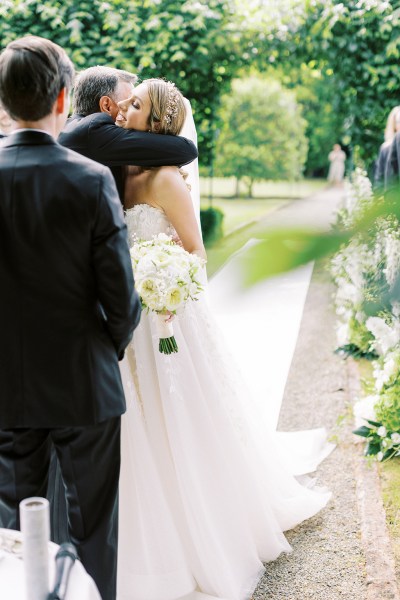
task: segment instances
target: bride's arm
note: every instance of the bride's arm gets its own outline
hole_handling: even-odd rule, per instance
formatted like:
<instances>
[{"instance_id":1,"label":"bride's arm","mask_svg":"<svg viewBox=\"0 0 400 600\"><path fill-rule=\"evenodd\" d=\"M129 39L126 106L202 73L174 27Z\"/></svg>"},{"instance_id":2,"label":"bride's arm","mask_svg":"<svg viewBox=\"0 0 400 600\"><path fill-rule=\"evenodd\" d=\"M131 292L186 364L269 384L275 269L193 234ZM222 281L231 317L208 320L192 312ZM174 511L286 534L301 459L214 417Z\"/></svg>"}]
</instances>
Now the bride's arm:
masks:
<instances>
[{"instance_id":1,"label":"bride's arm","mask_svg":"<svg viewBox=\"0 0 400 600\"><path fill-rule=\"evenodd\" d=\"M153 198L156 205L164 211L169 221L175 229L183 245L184 249L201 257L206 258L206 254L196 218L190 193L187 186L178 169L171 167L163 167L156 172L153 182Z\"/></svg>"}]
</instances>

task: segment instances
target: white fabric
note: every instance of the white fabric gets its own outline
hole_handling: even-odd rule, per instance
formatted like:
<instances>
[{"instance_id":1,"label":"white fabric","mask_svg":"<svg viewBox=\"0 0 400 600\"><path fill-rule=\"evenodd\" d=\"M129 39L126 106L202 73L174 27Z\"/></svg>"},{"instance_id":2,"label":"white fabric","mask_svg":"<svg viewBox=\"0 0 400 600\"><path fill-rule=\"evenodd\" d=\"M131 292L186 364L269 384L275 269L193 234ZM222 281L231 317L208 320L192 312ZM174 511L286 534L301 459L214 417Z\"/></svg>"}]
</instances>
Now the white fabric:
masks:
<instances>
[{"instance_id":1,"label":"white fabric","mask_svg":"<svg viewBox=\"0 0 400 600\"><path fill-rule=\"evenodd\" d=\"M10 553L1 550L0 544L0 595L3 600L26 600L23 561ZM86 572L80 561L76 561L73 566L70 576L67 592L66 600L102 600L93 579ZM49 562L50 582L54 582L55 570L55 556L58 550L59 546L50 542L49 545ZM22 540L22 534L18 531L0 529L0 538L3 536L18 540Z\"/></svg>"},{"instance_id":2,"label":"white fabric","mask_svg":"<svg viewBox=\"0 0 400 600\"><path fill-rule=\"evenodd\" d=\"M186 181L190 186L190 191L197 221L201 233L200 214L200 196L199 173L198 158L182 168L188 175ZM184 124L182 129L180 135L189 139L197 146L197 134L190 102L185 97L186 116Z\"/></svg>"},{"instance_id":3,"label":"white fabric","mask_svg":"<svg viewBox=\"0 0 400 600\"><path fill-rule=\"evenodd\" d=\"M229 261L210 282L208 292L210 302L224 336L243 374L252 396L256 403L256 411L266 431L275 432L277 426L284 390L296 344L306 298L313 270L312 263L291 272L263 281L248 289L243 289L241 272L247 248L259 242L252 239L238 252ZM282 459L286 461L291 473L298 475L313 472L321 461L333 450L334 445L327 442L327 432L322 428L311 430L286 433L280 432L275 435Z\"/></svg>"},{"instance_id":4,"label":"white fabric","mask_svg":"<svg viewBox=\"0 0 400 600\"><path fill-rule=\"evenodd\" d=\"M253 396L259 403L258 410L265 418L270 430L276 429L285 386L300 327L304 304L308 290L313 268L311 264L289 273L263 281L249 289L243 289L241 273L242 259L248 247L256 244L257 240L252 239L242 250L235 254L218 274L210 281L208 292L213 311L236 360L240 364ZM265 369L274 371L266 378ZM250 345L251 352L247 351Z\"/></svg>"},{"instance_id":5,"label":"white fabric","mask_svg":"<svg viewBox=\"0 0 400 600\"><path fill-rule=\"evenodd\" d=\"M326 504L331 495L301 486L282 461L273 436L264 430L254 405L206 303L201 300L189 304L181 315L174 320L174 333L179 349L177 355L163 355L158 352L158 338L153 316L144 314L121 368L128 404L127 414L123 416L122 435L122 465L120 499L120 552L118 600L176 600L186 595L194 600L194 589L217 599L244 600L250 597L264 569L262 561L274 560L282 551L289 552L290 547L282 532L315 514ZM161 232L170 232L171 228L162 212L148 205L138 205L127 211L127 228L143 240Z\"/></svg>"}]
</instances>

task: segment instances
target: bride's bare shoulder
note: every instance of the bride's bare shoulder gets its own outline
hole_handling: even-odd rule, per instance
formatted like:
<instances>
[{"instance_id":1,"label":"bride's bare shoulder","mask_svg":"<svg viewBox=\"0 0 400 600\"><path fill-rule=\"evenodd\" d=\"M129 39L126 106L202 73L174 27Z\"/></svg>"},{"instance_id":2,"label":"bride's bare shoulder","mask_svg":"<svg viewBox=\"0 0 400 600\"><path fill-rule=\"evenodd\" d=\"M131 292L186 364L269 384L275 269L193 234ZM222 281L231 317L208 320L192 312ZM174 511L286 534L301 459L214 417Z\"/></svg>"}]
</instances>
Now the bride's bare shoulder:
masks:
<instances>
[{"instance_id":1,"label":"bride's bare shoulder","mask_svg":"<svg viewBox=\"0 0 400 600\"><path fill-rule=\"evenodd\" d=\"M175 188L177 187L182 188L186 187L185 181L183 176L178 167L172 166L164 166L157 169L153 171L153 186L159 189L164 189L167 187L171 187Z\"/></svg>"},{"instance_id":2,"label":"bride's bare shoulder","mask_svg":"<svg viewBox=\"0 0 400 600\"><path fill-rule=\"evenodd\" d=\"M181 177L180 172L178 167L174 166L164 166L154 169L154 178L162 181L166 181L170 180L172 181L176 178Z\"/></svg>"}]
</instances>

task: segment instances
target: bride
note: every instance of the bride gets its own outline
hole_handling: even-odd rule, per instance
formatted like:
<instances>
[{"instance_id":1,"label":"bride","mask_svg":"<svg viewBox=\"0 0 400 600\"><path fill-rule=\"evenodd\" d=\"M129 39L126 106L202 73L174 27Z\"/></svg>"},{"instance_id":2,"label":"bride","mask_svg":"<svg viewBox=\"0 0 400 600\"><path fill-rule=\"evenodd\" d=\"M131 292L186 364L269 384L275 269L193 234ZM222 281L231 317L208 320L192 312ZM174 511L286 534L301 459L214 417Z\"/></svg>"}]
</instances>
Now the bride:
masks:
<instances>
[{"instance_id":1,"label":"bride","mask_svg":"<svg viewBox=\"0 0 400 600\"><path fill-rule=\"evenodd\" d=\"M281 459L272 436L263 430L245 387L222 339L205 298L186 306L183 312L172 321L179 349L177 354L167 355L159 353L156 324L152 314L144 314L121 367L128 408L122 424L122 464L120 484L120 510L118 600L173 600L196 597L196 590L215 598L229 600L249 600L264 570L263 563L291 550L283 532L315 514L327 504L330 494L305 488L291 475ZM131 239L149 239L161 232L178 237L186 250L206 256L188 186L179 170L173 166L145 170L131 167L127 177L125 199L126 220ZM132 97L119 103L118 126L163 134L179 134L185 120L185 105L182 96L173 83L151 78L136 87Z\"/></svg>"}]
</instances>

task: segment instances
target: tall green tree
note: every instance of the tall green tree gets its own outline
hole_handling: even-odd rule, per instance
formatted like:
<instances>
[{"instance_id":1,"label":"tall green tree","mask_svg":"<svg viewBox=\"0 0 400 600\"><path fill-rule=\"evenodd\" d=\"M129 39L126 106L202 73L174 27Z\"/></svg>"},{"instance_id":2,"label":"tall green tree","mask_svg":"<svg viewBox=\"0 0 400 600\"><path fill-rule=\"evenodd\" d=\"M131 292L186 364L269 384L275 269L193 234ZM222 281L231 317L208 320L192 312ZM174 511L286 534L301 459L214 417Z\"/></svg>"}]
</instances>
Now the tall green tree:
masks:
<instances>
[{"instance_id":1,"label":"tall green tree","mask_svg":"<svg viewBox=\"0 0 400 600\"><path fill-rule=\"evenodd\" d=\"M308 81L309 105L314 110L308 111L306 105L304 113L310 124L308 132L315 140L310 140L310 161L318 160L314 133L318 118L325 123L325 128L338 132L342 143L352 149L368 168L376 157L383 135L386 119L392 107L400 103L400 0L311 0L295 1L273 28L266 29L260 13L264 4L262 0L254 0L253 5L257 7L259 22L250 21L249 26L244 35L253 54L253 62L260 72L275 65L280 70L295 75L295 70L304 66L320 74L320 83ZM326 110L332 108L332 121Z\"/></svg>"},{"instance_id":2,"label":"tall green tree","mask_svg":"<svg viewBox=\"0 0 400 600\"><path fill-rule=\"evenodd\" d=\"M307 154L307 141L305 135L306 124L294 93L283 88L278 81L253 77L234 81L231 92L223 98L221 109L223 124L217 143L215 173L225 176L235 176L238 184L242 181L247 184L249 197L251 198L253 183L258 180L266 179L279 180L295 180L301 176Z\"/></svg>"},{"instance_id":3,"label":"tall green tree","mask_svg":"<svg viewBox=\"0 0 400 600\"><path fill-rule=\"evenodd\" d=\"M321 71L316 62L296 64L294 60L293 64L280 64L266 68L264 73L267 77L279 80L284 87L295 92L297 101L301 105L303 118L306 122L306 136L309 144L307 159L305 166L305 175L312 177L326 177L329 162L327 157L334 143L344 144L344 123L346 115L341 112L341 103L337 101L335 82L333 77ZM253 74L257 74L256 69Z\"/></svg>"},{"instance_id":4,"label":"tall green tree","mask_svg":"<svg viewBox=\"0 0 400 600\"><path fill-rule=\"evenodd\" d=\"M229 82L243 63L241 33L236 12L236 0L68 0L3 0L0 4L0 38L2 48L14 38L29 34L44 36L65 47L78 70L101 63L137 72L141 78L158 76L173 80L191 101L198 126L200 157L204 164L209 163L213 146L217 112L221 95L229 86Z\"/></svg>"},{"instance_id":5,"label":"tall green tree","mask_svg":"<svg viewBox=\"0 0 400 600\"><path fill-rule=\"evenodd\" d=\"M291 48L293 56L308 63L316 64L333 82L332 101L343 116L343 130L344 142L350 144L367 166L371 165L377 154L383 135L386 119L392 107L400 103L400 0L385 1L377 0L310 0L307 4L307 11L302 25L290 37L286 51Z\"/></svg>"}]
</instances>

